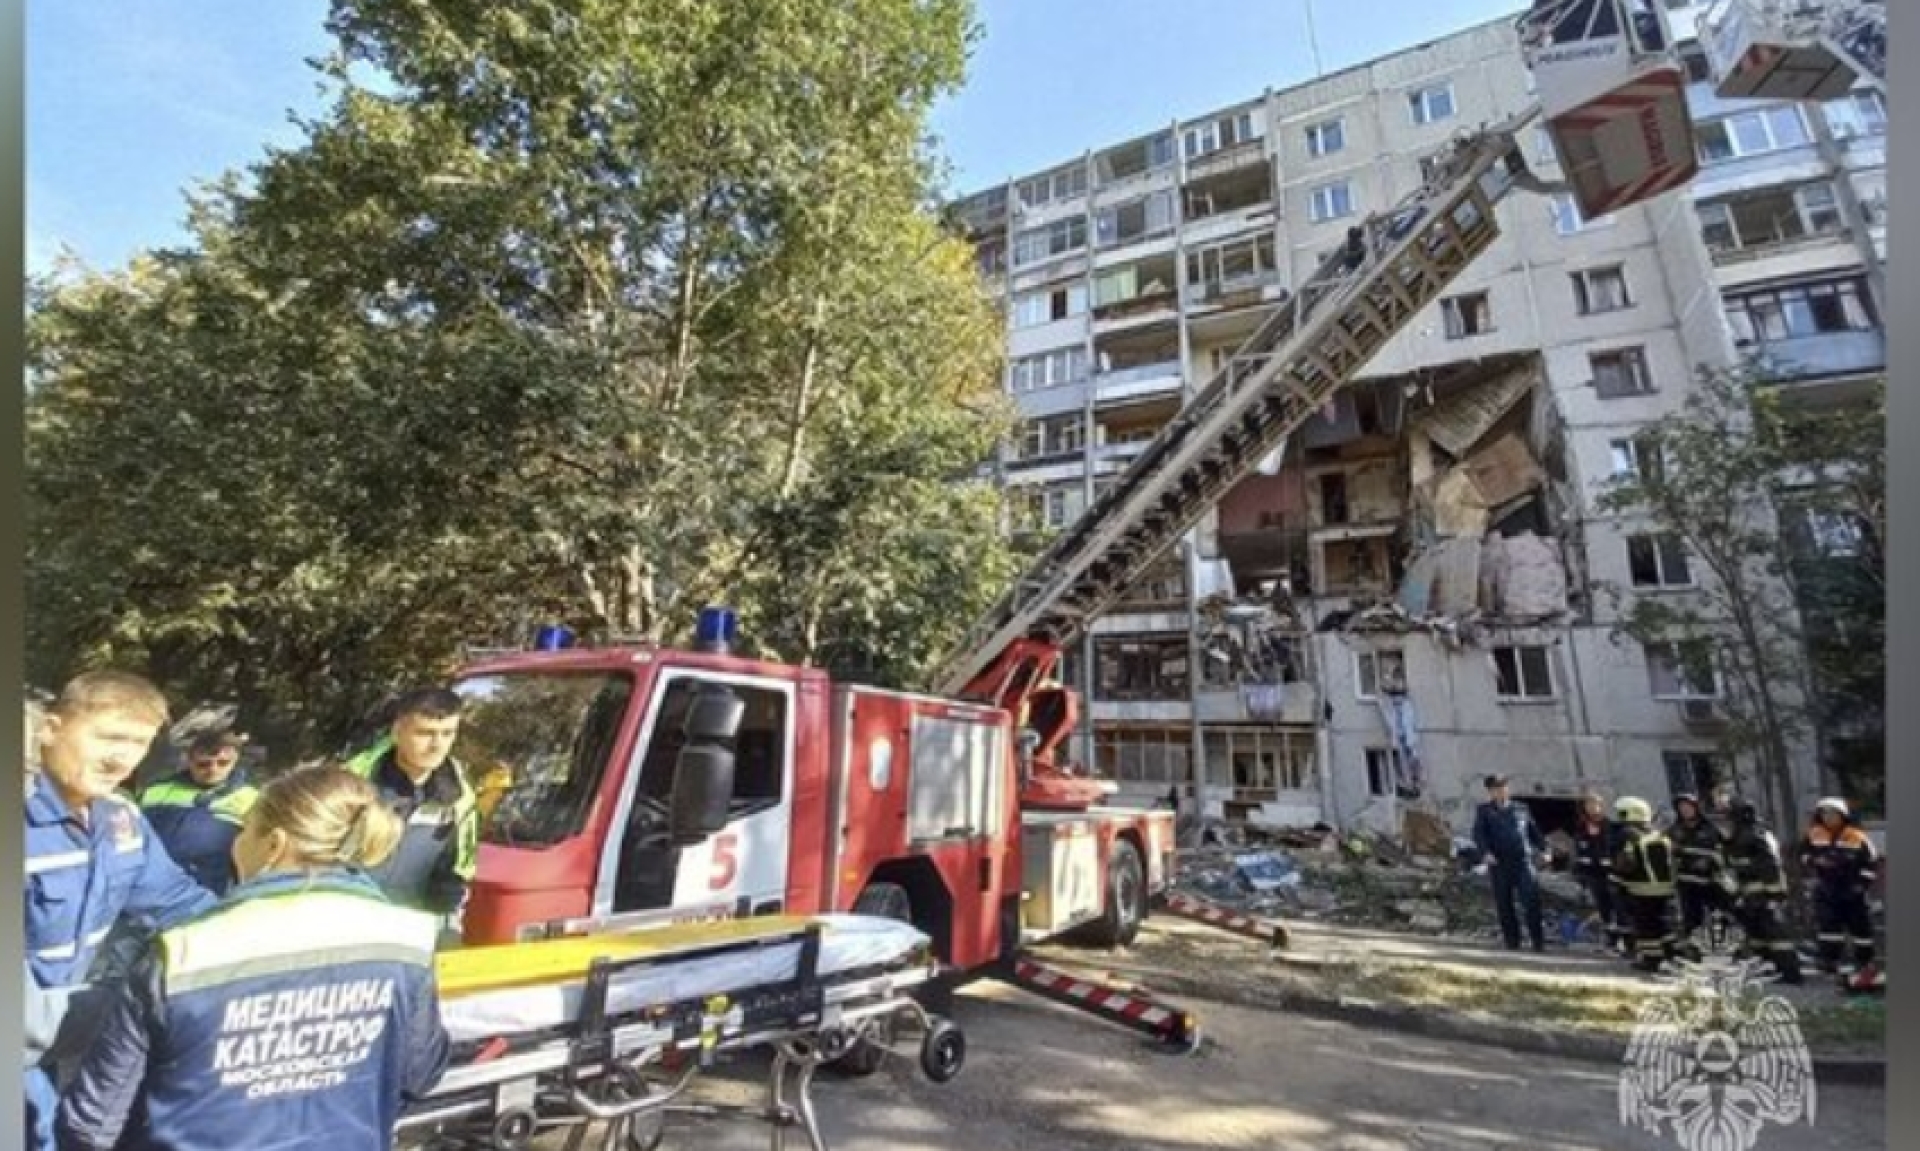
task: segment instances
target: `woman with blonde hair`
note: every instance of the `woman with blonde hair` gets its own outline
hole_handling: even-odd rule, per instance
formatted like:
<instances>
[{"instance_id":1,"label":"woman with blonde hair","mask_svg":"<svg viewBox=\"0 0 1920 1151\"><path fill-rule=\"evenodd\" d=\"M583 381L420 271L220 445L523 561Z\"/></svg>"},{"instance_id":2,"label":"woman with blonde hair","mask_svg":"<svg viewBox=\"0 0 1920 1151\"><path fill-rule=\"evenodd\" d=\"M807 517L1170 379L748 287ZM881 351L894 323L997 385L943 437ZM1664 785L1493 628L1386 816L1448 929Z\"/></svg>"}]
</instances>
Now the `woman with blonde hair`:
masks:
<instances>
[{"instance_id":1,"label":"woman with blonde hair","mask_svg":"<svg viewBox=\"0 0 1920 1151\"><path fill-rule=\"evenodd\" d=\"M444 1072L448 1048L434 978L435 919L391 904L364 872L390 855L403 830L370 784L341 768L327 766L299 769L264 786L233 846L238 882L212 912L164 933L115 1006L59 1111L60 1146L78 1151L207 1151L243 1147L291 1151L389 1151L403 1102L423 1096Z\"/></svg>"}]
</instances>

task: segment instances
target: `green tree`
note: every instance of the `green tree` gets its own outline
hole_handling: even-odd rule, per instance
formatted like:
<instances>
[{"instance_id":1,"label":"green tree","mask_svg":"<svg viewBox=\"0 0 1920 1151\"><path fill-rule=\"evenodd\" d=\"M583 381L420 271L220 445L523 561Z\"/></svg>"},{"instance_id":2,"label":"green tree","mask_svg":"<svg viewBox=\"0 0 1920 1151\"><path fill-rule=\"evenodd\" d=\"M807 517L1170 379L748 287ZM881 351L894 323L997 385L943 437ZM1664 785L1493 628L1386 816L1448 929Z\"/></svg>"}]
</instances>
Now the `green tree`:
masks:
<instances>
[{"instance_id":1,"label":"green tree","mask_svg":"<svg viewBox=\"0 0 1920 1151\"><path fill-rule=\"evenodd\" d=\"M778 0L743 6L676 0L337 0L328 21L340 48L319 66L332 100L302 140L195 202L192 247L41 289L31 316L35 379L29 432L35 672L48 680L105 659L145 665L183 694L220 694L288 719L300 746L322 741L397 680L443 674L465 641L520 636L533 620L563 619L591 637L681 638L701 601L735 602L766 652L798 659L834 658L904 678L968 620L1009 568L990 493L963 480L1008 425L998 385L998 323L962 244L933 224L926 110L962 78L971 10L963 0Z\"/></svg>"},{"instance_id":2,"label":"green tree","mask_svg":"<svg viewBox=\"0 0 1920 1151\"><path fill-rule=\"evenodd\" d=\"M1842 565L1855 569L1842 580L1832 563L1820 569L1827 593L1811 584L1802 544L1808 511L1847 512L1874 542L1884 537L1883 438L1872 410L1814 410L1795 403L1767 365L1755 361L1730 372L1703 372L1681 408L1644 429L1635 441L1636 470L1611 482L1599 501L1601 509L1677 538L1685 549L1698 586L1692 592L1645 595L1610 588L1622 611L1620 629L1635 640L1676 653L1682 675L1697 683L1712 677L1724 686L1722 749L1752 767L1764 809L1779 826L1793 827L1799 819L1794 761L1831 712L1832 652L1805 623L1830 623L1836 610L1848 616L1853 639L1880 635L1880 606L1858 592L1860 579L1877 580L1878 558L1866 551ZM1849 600L1830 594L1839 583L1854 590Z\"/></svg>"}]
</instances>

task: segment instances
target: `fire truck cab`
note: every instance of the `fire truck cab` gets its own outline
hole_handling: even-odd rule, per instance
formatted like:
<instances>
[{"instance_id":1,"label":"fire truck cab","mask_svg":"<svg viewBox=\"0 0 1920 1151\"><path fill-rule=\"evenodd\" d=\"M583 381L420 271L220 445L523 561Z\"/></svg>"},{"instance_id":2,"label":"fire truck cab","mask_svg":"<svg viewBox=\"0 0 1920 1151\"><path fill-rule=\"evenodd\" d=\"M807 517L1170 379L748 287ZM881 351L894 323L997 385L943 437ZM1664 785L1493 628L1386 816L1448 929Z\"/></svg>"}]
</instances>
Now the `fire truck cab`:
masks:
<instances>
[{"instance_id":1,"label":"fire truck cab","mask_svg":"<svg viewBox=\"0 0 1920 1151\"><path fill-rule=\"evenodd\" d=\"M471 774L511 777L486 819L463 933L471 945L607 932L693 919L851 911L906 919L931 936L940 960L973 971L1010 958L1021 943L1079 928L1093 943L1126 944L1169 879L1174 841L1170 811L1022 811L1023 742L1009 713L997 707L834 683L823 671L740 658L719 645L708 651L638 647L510 653L473 662L454 681L467 703L460 750Z\"/></svg>"}]
</instances>

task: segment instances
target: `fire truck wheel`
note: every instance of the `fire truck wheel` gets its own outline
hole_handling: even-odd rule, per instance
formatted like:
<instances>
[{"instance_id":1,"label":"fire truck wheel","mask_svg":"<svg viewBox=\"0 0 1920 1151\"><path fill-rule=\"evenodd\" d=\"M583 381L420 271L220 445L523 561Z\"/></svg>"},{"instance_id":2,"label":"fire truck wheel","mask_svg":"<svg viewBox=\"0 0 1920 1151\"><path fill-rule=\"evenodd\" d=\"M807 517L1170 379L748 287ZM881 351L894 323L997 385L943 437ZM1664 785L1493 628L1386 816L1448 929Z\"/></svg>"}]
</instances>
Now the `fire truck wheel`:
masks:
<instances>
[{"instance_id":1,"label":"fire truck wheel","mask_svg":"<svg viewBox=\"0 0 1920 1151\"><path fill-rule=\"evenodd\" d=\"M1107 908L1102 917L1088 925L1086 939L1092 946L1112 948L1129 946L1136 938L1146 914L1147 891L1143 864L1137 849L1127 840L1116 840L1109 862Z\"/></svg>"},{"instance_id":2,"label":"fire truck wheel","mask_svg":"<svg viewBox=\"0 0 1920 1151\"><path fill-rule=\"evenodd\" d=\"M912 903L906 889L896 884L882 882L869 885L858 897L852 909L853 914L893 919L912 924ZM840 1073L853 1077L867 1077L877 1072L888 1054L888 1045L893 1036L893 1025L890 1019L876 1022L875 1029L881 1042L860 1041L844 1056L828 1064Z\"/></svg>"}]
</instances>

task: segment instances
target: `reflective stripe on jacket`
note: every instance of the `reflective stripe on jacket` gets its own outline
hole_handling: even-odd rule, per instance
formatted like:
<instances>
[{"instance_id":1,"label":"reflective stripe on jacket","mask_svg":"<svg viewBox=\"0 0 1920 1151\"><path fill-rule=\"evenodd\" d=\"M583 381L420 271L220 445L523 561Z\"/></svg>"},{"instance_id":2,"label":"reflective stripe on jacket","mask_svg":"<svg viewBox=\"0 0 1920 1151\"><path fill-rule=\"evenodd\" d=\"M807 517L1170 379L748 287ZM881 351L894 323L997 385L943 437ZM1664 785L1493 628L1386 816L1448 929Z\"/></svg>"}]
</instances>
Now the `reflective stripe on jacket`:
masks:
<instances>
[{"instance_id":1,"label":"reflective stripe on jacket","mask_svg":"<svg viewBox=\"0 0 1920 1151\"><path fill-rule=\"evenodd\" d=\"M168 854L136 805L122 797L112 796L91 801L84 826L43 775L27 799L25 812L26 934L27 960L37 982L46 989L83 983L100 946L123 915L148 930L170 927L212 906L216 898L181 869Z\"/></svg>"},{"instance_id":2,"label":"reflective stripe on jacket","mask_svg":"<svg viewBox=\"0 0 1920 1151\"><path fill-rule=\"evenodd\" d=\"M380 741L347 762L346 768L378 787L406 823L402 839L390 857L371 874L395 902L443 914L457 910L476 871L479 821L477 798L459 761L450 757L415 795L403 795L392 782L402 777L393 762L391 738Z\"/></svg>"},{"instance_id":3,"label":"reflective stripe on jacket","mask_svg":"<svg viewBox=\"0 0 1920 1151\"><path fill-rule=\"evenodd\" d=\"M259 792L237 771L219 785L208 787L195 783L189 774L178 775L146 788L139 801L152 828L174 860L198 882L217 894L225 891L232 881L231 847Z\"/></svg>"},{"instance_id":4,"label":"reflective stripe on jacket","mask_svg":"<svg viewBox=\"0 0 1920 1151\"><path fill-rule=\"evenodd\" d=\"M336 870L316 875L283 874L239 884L210 914L165 933L134 979L124 987L61 1106L59 1123L62 1151L225 1151L232 1148L271 1147L276 1151L389 1151L403 1104L430 1091L447 1065L449 1042L440 1018L433 966L437 923L428 915L391 905L367 877Z\"/></svg>"},{"instance_id":5,"label":"reflective stripe on jacket","mask_svg":"<svg viewBox=\"0 0 1920 1151\"><path fill-rule=\"evenodd\" d=\"M1673 844L1659 831L1629 829L1621 849L1614 862L1613 879L1628 895L1652 898L1669 897L1676 891Z\"/></svg>"}]
</instances>

